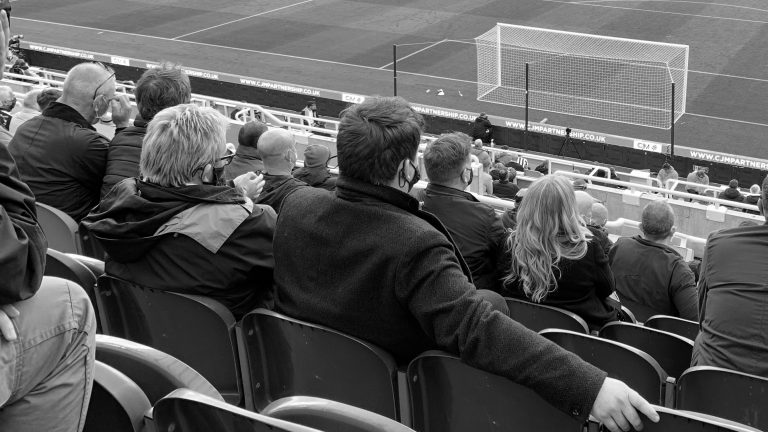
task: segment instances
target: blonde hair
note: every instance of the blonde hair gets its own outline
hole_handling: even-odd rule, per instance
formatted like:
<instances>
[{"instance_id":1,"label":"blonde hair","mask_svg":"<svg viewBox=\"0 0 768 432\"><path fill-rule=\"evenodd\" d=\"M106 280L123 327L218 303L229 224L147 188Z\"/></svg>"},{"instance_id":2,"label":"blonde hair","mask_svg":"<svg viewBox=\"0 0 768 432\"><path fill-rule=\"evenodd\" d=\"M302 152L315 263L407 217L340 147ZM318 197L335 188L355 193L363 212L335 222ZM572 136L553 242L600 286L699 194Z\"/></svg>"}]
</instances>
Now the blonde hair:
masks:
<instances>
[{"instance_id":1,"label":"blonde hair","mask_svg":"<svg viewBox=\"0 0 768 432\"><path fill-rule=\"evenodd\" d=\"M577 212L574 191L570 181L563 176L549 175L537 179L529 188L520 205L517 215L517 226L507 241L507 250L511 255L511 263L508 275L504 279L504 284L517 281L521 284L526 296L535 302L540 302L551 292L557 290L557 279L555 272L561 259L579 260L586 255L588 238L592 236L583 224Z\"/></svg>"},{"instance_id":2,"label":"blonde hair","mask_svg":"<svg viewBox=\"0 0 768 432\"><path fill-rule=\"evenodd\" d=\"M144 180L165 187L180 187L190 182L197 171L209 164L214 165L219 155L219 144L226 143L226 131L229 119L211 107L199 107L194 104L184 104L159 111L148 125L142 148L140 162L140 172Z\"/></svg>"}]
</instances>

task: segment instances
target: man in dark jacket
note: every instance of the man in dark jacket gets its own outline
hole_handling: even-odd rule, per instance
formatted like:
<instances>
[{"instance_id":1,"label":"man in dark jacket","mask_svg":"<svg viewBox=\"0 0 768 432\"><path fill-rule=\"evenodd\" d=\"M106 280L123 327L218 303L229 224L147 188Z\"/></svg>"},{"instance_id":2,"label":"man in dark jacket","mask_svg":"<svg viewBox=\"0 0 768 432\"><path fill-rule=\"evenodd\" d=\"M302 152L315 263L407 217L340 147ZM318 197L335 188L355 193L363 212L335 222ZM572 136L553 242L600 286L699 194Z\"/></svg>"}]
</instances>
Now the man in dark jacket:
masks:
<instances>
[{"instance_id":1,"label":"man in dark jacket","mask_svg":"<svg viewBox=\"0 0 768 432\"><path fill-rule=\"evenodd\" d=\"M399 363L404 364L425 350L442 349L458 355L468 364L514 380L533 389L559 409L582 421L591 413L615 432L642 424L636 409L658 419L649 404L625 385L517 323L485 301L472 284L470 272L447 231L436 217L419 209L419 201L407 194L419 179L416 157L424 120L401 98L370 98L361 104L351 106L342 115L337 141L341 175L334 194L307 187L296 190L285 199L275 233L277 310L294 317L325 325L366 340L392 353Z\"/></svg>"},{"instance_id":2,"label":"man in dark jacket","mask_svg":"<svg viewBox=\"0 0 768 432\"><path fill-rule=\"evenodd\" d=\"M63 211L79 222L98 201L105 170L109 140L97 132L92 125L112 106L113 118L126 118L130 113L130 107L125 99L115 98L115 73L103 65L95 63L82 63L72 68L65 79L62 96L58 102L54 102L38 116L21 125L9 145L10 152L16 161L23 180L27 183L38 201Z\"/></svg>"},{"instance_id":3,"label":"man in dark jacket","mask_svg":"<svg viewBox=\"0 0 768 432\"><path fill-rule=\"evenodd\" d=\"M719 199L727 200L742 203L740 202L744 202L744 197L741 193L739 189L739 183L737 179L732 179L729 183L728 187L726 188L717 195Z\"/></svg>"},{"instance_id":4,"label":"man in dark jacket","mask_svg":"<svg viewBox=\"0 0 768 432\"><path fill-rule=\"evenodd\" d=\"M278 213L285 197L297 188L308 187L306 183L296 179L290 174L296 162L297 158L295 146L295 139L292 133L284 129L276 129L265 132L258 141L258 151L264 164L264 187L256 202L270 206Z\"/></svg>"},{"instance_id":5,"label":"man in dark jacket","mask_svg":"<svg viewBox=\"0 0 768 432\"><path fill-rule=\"evenodd\" d=\"M225 177L229 180L233 180L243 174L251 172L260 172L264 170L264 164L258 151L257 146L259 140L262 135L269 130L268 126L264 123L258 120L253 120L242 126L238 133L238 145L235 156L230 164L225 167Z\"/></svg>"},{"instance_id":6,"label":"man in dark jacket","mask_svg":"<svg viewBox=\"0 0 768 432\"><path fill-rule=\"evenodd\" d=\"M700 331L694 346L691 366L715 366L768 377L768 332L766 328L766 311L768 307L768 260L764 259L768 251L768 175L762 183L762 211L766 218L765 225L733 228L714 232L709 236L701 266L698 298Z\"/></svg>"},{"instance_id":7,"label":"man in dark jacket","mask_svg":"<svg viewBox=\"0 0 768 432\"><path fill-rule=\"evenodd\" d=\"M665 200L651 201L643 210L641 218L641 236L619 238L609 253L609 260L615 279L617 292L622 303L626 305L641 322L656 314L675 316L690 320L698 320L697 301L697 293L694 275L685 261L669 244L675 232L675 218L673 209Z\"/></svg>"},{"instance_id":8,"label":"man in dark jacket","mask_svg":"<svg viewBox=\"0 0 768 432\"><path fill-rule=\"evenodd\" d=\"M149 69L144 72L136 85L135 94L136 103L139 114L130 126L128 118L113 118L117 130L108 150L106 170L100 195L102 199L117 183L126 178L139 176L139 161L141 153L142 141L146 133L147 123L152 120L157 113L166 108L189 102L191 97L191 88L189 79L184 71L178 66L171 63L161 63L158 67Z\"/></svg>"},{"instance_id":9,"label":"man in dark jacket","mask_svg":"<svg viewBox=\"0 0 768 432\"><path fill-rule=\"evenodd\" d=\"M520 189L513 181L516 179L517 172L514 168L508 167L502 164L497 163L494 168L497 172L498 180L493 182L493 188L494 196L502 199L513 200L519 191Z\"/></svg>"},{"instance_id":10,"label":"man in dark jacket","mask_svg":"<svg viewBox=\"0 0 768 432\"><path fill-rule=\"evenodd\" d=\"M101 244L108 255L106 273L151 288L208 296L221 302L238 318L256 307L269 306L272 293L272 271L273 267L272 238L276 216L270 207L253 204L241 191L222 184L224 166L233 156L226 151L225 140L228 120L214 109L189 104L168 108L158 113L148 126L140 162L143 179L130 178L118 183L82 223Z\"/></svg>"},{"instance_id":11,"label":"man in dark jacket","mask_svg":"<svg viewBox=\"0 0 768 432\"><path fill-rule=\"evenodd\" d=\"M471 138L464 133L451 133L442 135L425 149L423 157L425 168L430 181L425 190L423 209L435 215L445 226L458 247L471 272L475 287L499 292L504 269L499 269L497 263L504 250L507 233L494 209L487 205L479 202L473 195L465 190L473 180L470 155Z\"/></svg>"},{"instance_id":12,"label":"man in dark jacket","mask_svg":"<svg viewBox=\"0 0 768 432\"><path fill-rule=\"evenodd\" d=\"M332 191L335 189L336 179L329 171L327 164L330 159L330 151L328 147L320 144L311 144L305 148L304 157L304 166L295 170L292 174L295 178L304 182L313 187L320 188Z\"/></svg>"},{"instance_id":13,"label":"man in dark jacket","mask_svg":"<svg viewBox=\"0 0 768 432\"><path fill-rule=\"evenodd\" d=\"M481 113L475 120L473 125L471 134L472 140L480 139L483 143L488 144L491 142L492 138L493 125L488 119L487 115L485 113Z\"/></svg>"}]
</instances>

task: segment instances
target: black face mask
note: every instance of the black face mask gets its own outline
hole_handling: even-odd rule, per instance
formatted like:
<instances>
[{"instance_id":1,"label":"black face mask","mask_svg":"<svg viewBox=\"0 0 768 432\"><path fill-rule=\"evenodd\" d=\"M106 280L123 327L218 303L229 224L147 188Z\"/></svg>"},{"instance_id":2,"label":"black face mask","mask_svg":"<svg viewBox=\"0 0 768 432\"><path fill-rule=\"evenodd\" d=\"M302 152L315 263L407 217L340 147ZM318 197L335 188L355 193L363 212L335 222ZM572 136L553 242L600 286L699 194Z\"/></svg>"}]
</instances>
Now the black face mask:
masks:
<instances>
[{"instance_id":1,"label":"black face mask","mask_svg":"<svg viewBox=\"0 0 768 432\"><path fill-rule=\"evenodd\" d=\"M407 183L408 187L408 192L410 192L415 184L420 180L420 174L418 168L409 160L408 162L413 169L414 173L410 181L405 177L404 171L400 171L400 175L399 182L400 187L404 187Z\"/></svg>"},{"instance_id":2,"label":"black face mask","mask_svg":"<svg viewBox=\"0 0 768 432\"><path fill-rule=\"evenodd\" d=\"M467 186L471 185L473 180L473 171L472 169L468 169L470 174L469 173L469 178L467 182Z\"/></svg>"},{"instance_id":3,"label":"black face mask","mask_svg":"<svg viewBox=\"0 0 768 432\"><path fill-rule=\"evenodd\" d=\"M224 176L224 172L225 166L213 168L212 173L212 177L211 181L205 181L201 182L205 185L220 186L226 185L226 180Z\"/></svg>"}]
</instances>

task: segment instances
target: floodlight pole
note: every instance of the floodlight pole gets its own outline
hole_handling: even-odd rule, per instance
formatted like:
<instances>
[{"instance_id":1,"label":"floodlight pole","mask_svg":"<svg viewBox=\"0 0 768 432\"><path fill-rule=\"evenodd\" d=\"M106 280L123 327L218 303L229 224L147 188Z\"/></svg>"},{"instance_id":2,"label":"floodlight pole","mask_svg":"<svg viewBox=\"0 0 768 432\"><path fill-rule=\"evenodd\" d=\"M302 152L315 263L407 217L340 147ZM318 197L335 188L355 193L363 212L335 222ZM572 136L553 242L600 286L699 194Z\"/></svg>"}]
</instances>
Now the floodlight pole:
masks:
<instances>
[{"instance_id":1,"label":"floodlight pole","mask_svg":"<svg viewBox=\"0 0 768 432\"><path fill-rule=\"evenodd\" d=\"M529 64L530 63L526 62L525 67L525 121L524 130L523 145L524 149L528 150L527 145L528 133L529 111Z\"/></svg>"},{"instance_id":2,"label":"floodlight pole","mask_svg":"<svg viewBox=\"0 0 768 432\"><path fill-rule=\"evenodd\" d=\"M671 116L670 139L670 155L672 159L674 159L675 153L675 84L673 81L671 84Z\"/></svg>"},{"instance_id":3,"label":"floodlight pole","mask_svg":"<svg viewBox=\"0 0 768 432\"><path fill-rule=\"evenodd\" d=\"M397 96L397 45L393 43L393 96Z\"/></svg>"}]
</instances>

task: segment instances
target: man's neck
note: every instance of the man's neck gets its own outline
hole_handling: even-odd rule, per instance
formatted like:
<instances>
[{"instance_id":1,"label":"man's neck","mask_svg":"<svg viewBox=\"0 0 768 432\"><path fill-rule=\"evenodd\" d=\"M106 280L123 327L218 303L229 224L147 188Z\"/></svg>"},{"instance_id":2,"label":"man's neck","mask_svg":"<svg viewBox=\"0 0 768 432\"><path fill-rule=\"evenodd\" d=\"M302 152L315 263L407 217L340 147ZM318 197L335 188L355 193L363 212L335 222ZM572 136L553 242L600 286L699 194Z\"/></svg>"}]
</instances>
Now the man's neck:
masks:
<instances>
[{"instance_id":1,"label":"man's neck","mask_svg":"<svg viewBox=\"0 0 768 432\"><path fill-rule=\"evenodd\" d=\"M431 181L431 183L439 186L456 189L462 191L466 189L467 185L462 182L457 180L458 181L448 182L439 182Z\"/></svg>"},{"instance_id":2,"label":"man's neck","mask_svg":"<svg viewBox=\"0 0 768 432\"><path fill-rule=\"evenodd\" d=\"M278 176L288 175L292 175L292 170L291 168L279 167L269 167L265 166L264 173L269 175Z\"/></svg>"},{"instance_id":3,"label":"man's neck","mask_svg":"<svg viewBox=\"0 0 768 432\"><path fill-rule=\"evenodd\" d=\"M651 242L667 246L671 244L672 235L661 239L648 236L643 234L642 237L643 238Z\"/></svg>"},{"instance_id":4,"label":"man's neck","mask_svg":"<svg viewBox=\"0 0 768 432\"><path fill-rule=\"evenodd\" d=\"M58 102L68 106L78 112L82 117L88 121L91 121L88 116L90 110L90 106L84 106L76 103L67 99L62 98L56 102Z\"/></svg>"}]
</instances>

